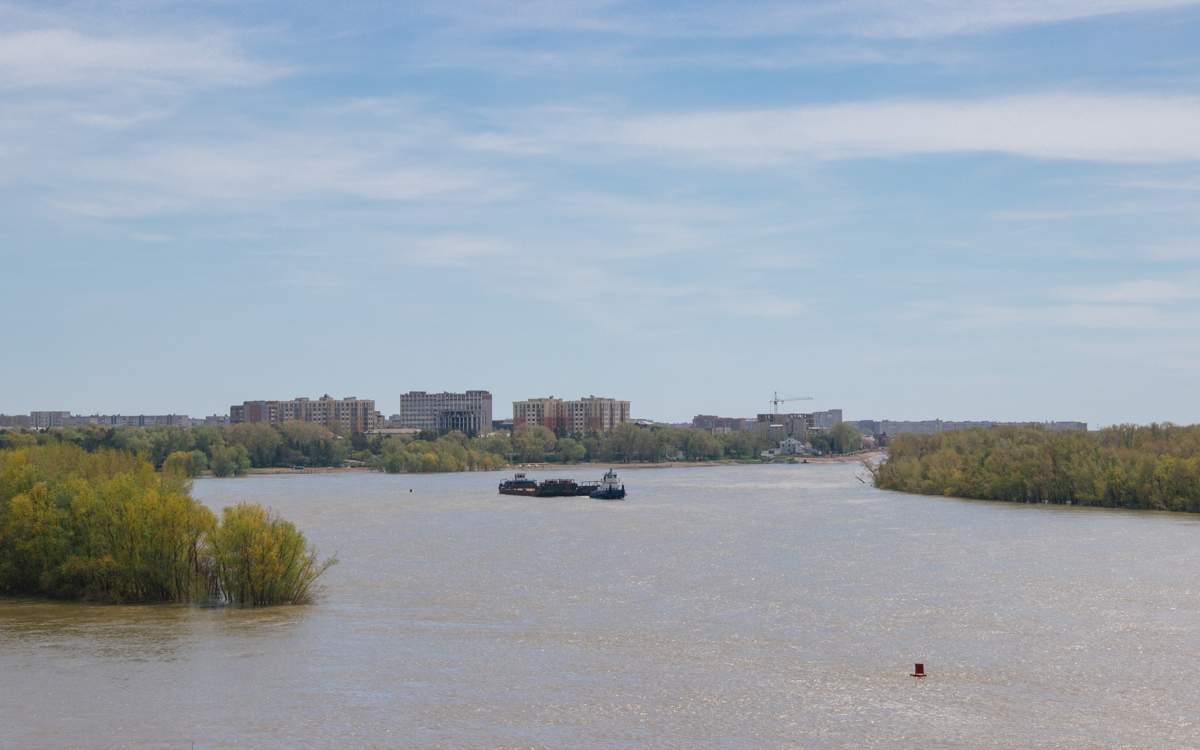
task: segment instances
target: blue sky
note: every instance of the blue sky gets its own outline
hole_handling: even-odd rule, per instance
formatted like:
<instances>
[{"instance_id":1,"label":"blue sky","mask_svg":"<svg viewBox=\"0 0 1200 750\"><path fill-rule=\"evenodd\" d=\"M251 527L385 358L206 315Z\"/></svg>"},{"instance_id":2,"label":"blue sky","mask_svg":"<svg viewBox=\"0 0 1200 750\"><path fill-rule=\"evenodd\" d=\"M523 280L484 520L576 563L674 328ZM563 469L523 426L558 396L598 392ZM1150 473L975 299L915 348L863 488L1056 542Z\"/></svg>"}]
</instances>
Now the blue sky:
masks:
<instances>
[{"instance_id":1,"label":"blue sky","mask_svg":"<svg viewBox=\"0 0 1200 750\"><path fill-rule=\"evenodd\" d=\"M0 411L220 413L241 400L330 393L374 398L384 414L396 412L401 391L490 388L503 416L515 398L599 394L631 399L635 416L682 421L699 412L746 416L767 408L771 391L814 396L813 408L843 407L848 418L977 418L1200 423L1200 3L1189 0L848 1L799 3L543 2L522 3L10 2L0 1L0 311L6 321Z\"/></svg>"}]
</instances>

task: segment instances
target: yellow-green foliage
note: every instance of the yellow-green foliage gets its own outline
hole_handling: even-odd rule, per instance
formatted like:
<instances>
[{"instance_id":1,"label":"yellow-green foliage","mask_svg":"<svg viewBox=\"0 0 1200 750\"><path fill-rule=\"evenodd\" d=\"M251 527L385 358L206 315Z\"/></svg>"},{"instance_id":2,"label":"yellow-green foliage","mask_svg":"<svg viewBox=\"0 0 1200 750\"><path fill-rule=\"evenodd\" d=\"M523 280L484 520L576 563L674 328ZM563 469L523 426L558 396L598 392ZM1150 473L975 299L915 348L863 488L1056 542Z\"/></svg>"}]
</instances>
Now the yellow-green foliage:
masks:
<instances>
[{"instance_id":1,"label":"yellow-green foliage","mask_svg":"<svg viewBox=\"0 0 1200 750\"><path fill-rule=\"evenodd\" d=\"M433 441L419 440L391 439L384 445L380 454L371 461L375 467L389 473L408 472L412 473L451 472L500 469L508 463L504 456L476 447L460 433L452 433Z\"/></svg>"},{"instance_id":2,"label":"yellow-green foliage","mask_svg":"<svg viewBox=\"0 0 1200 750\"><path fill-rule=\"evenodd\" d=\"M188 496L185 481L174 475L157 475L148 462L118 451L107 450L88 453L72 445L50 445L0 453L0 591L114 601L188 601L203 592L200 552L205 535L215 525L212 513Z\"/></svg>"},{"instance_id":3,"label":"yellow-green foliage","mask_svg":"<svg viewBox=\"0 0 1200 750\"><path fill-rule=\"evenodd\" d=\"M875 470L876 485L882 488L918 493L1021 502L1040 502L1200 512L1200 426L1153 425L1146 427L1121 426L1090 433L1079 431L1053 432L1038 428L997 428L947 432L934 435L900 435L892 441L887 460Z\"/></svg>"},{"instance_id":4,"label":"yellow-green foliage","mask_svg":"<svg viewBox=\"0 0 1200 750\"><path fill-rule=\"evenodd\" d=\"M53 444L0 452L0 593L129 602L192 601L223 592L215 572L213 542L220 534L214 514L189 496L190 468L182 456L159 475L148 461L123 451L103 449L88 453L76 445ZM297 601L295 595L278 598L258 597L255 604ZM291 533L304 538L288 524ZM291 572L284 570L285 584Z\"/></svg>"},{"instance_id":5,"label":"yellow-green foliage","mask_svg":"<svg viewBox=\"0 0 1200 750\"><path fill-rule=\"evenodd\" d=\"M252 605L280 603L300 604L310 601L314 581L336 560L319 561L317 554L308 544L303 534L291 523L276 517L258 505L239 504L223 510L221 525L210 538L214 574L220 592L230 603Z\"/></svg>"}]
</instances>

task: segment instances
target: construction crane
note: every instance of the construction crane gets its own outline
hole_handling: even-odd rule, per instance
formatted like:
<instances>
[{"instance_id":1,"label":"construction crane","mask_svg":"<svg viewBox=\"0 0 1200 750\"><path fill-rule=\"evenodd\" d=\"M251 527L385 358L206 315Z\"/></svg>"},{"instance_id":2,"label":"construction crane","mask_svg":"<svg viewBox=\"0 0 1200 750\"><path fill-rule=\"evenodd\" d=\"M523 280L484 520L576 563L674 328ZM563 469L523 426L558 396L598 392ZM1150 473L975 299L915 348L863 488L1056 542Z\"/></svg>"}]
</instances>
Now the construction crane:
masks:
<instances>
[{"instance_id":1,"label":"construction crane","mask_svg":"<svg viewBox=\"0 0 1200 750\"><path fill-rule=\"evenodd\" d=\"M774 396L771 402L773 405L773 414L778 416L778 408L779 404L788 402L797 401L813 400L813 397L809 396L799 397L790 397L780 398L778 392L774 392Z\"/></svg>"}]
</instances>

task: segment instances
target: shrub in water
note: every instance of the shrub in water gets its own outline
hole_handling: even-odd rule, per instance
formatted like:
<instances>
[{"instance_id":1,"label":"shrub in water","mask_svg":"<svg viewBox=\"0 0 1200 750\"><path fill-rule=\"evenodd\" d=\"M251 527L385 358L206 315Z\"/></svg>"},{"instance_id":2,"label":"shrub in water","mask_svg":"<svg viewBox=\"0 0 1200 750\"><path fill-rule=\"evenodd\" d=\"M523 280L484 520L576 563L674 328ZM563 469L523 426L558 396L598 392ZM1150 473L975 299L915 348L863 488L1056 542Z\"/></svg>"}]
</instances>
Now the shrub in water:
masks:
<instances>
[{"instance_id":1,"label":"shrub in water","mask_svg":"<svg viewBox=\"0 0 1200 750\"><path fill-rule=\"evenodd\" d=\"M298 604L310 601L315 580L336 561L332 558L322 563L301 532L291 523L275 516L262 507L254 504L239 504L223 510L220 526L208 538L208 550L219 595L233 604L256 605L285 603Z\"/></svg>"}]
</instances>

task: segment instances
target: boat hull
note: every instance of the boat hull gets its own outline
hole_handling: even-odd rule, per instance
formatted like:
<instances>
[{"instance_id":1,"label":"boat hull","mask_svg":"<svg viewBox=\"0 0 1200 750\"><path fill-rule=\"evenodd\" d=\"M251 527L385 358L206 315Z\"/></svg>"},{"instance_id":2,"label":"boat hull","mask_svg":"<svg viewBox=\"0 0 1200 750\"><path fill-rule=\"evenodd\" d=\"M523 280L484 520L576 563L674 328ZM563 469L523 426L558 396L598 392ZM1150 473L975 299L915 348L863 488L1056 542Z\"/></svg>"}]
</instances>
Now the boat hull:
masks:
<instances>
[{"instance_id":1,"label":"boat hull","mask_svg":"<svg viewBox=\"0 0 1200 750\"><path fill-rule=\"evenodd\" d=\"M521 487L511 488L501 487L499 490L499 494L509 495L530 496L536 496L536 487Z\"/></svg>"}]
</instances>

